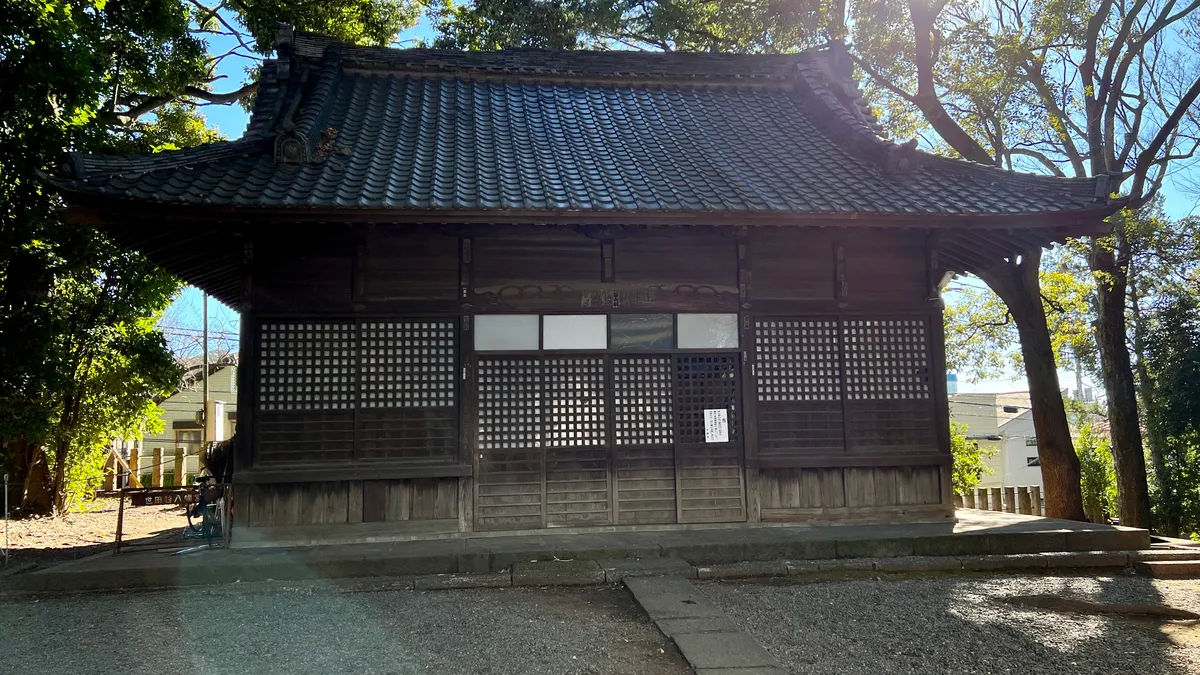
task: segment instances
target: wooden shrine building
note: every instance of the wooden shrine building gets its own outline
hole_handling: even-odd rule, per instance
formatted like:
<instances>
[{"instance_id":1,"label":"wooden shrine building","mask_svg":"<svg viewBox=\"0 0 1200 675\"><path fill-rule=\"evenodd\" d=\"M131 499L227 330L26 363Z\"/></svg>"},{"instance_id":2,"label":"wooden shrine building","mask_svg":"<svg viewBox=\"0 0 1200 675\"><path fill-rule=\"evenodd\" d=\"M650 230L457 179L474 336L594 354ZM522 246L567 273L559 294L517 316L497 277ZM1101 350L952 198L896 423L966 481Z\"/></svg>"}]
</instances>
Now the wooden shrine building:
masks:
<instances>
[{"instance_id":1,"label":"wooden shrine building","mask_svg":"<svg viewBox=\"0 0 1200 675\"><path fill-rule=\"evenodd\" d=\"M356 47L285 29L275 59L266 61L249 126L240 140L145 156L76 155L56 184L76 220L93 224L242 313L235 498L239 529L319 524L399 535L572 526L948 517L953 514L940 287L949 272L972 270L1054 241L1099 232L1112 209L1103 181L1025 175L923 153L888 141L863 105L845 52L837 46L794 55L516 51L470 53Z\"/></svg>"}]
</instances>

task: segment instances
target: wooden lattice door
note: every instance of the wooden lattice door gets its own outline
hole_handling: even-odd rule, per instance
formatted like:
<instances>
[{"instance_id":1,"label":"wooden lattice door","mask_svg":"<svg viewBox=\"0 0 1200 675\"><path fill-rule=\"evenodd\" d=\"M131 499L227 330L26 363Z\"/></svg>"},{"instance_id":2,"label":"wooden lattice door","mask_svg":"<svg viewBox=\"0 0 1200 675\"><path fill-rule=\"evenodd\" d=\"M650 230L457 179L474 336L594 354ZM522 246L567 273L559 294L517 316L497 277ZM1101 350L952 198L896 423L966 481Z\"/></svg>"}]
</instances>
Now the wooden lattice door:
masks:
<instances>
[{"instance_id":1,"label":"wooden lattice door","mask_svg":"<svg viewBox=\"0 0 1200 675\"><path fill-rule=\"evenodd\" d=\"M746 520L739 374L740 370L738 355L733 353L715 354L681 354L674 356L674 386L675 442L677 473L679 522L733 522ZM725 440L717 440L707 411L724 411Z\"/></svg>"},{"instance_id":2,"label":"wooden lattice door","mask_svg":"<svg viewBox=\"0 0 1200 675\"><path fill-rule=\"evenodd\" d=\"M475 528L481 530L539 528L545 525L545 463L543 439L543 365L540 358L532 357L489 357L479 359L477 364L478 420L476 483Z\"/></svg>"},{"instance_id":3,"label":"wooden lattice door","mask_svg":"<svg viewBox=\"0 0 1200 675\"><path fill-rule=\"evenodd\" d=\"M669 355L615 356L612 363L614 398L614 433L615 483L617 506L617 523L624 524L675 523L677 516L674 434L673 360Z\"/></svg>"},{"instance_id":4,"label":"wooden lattice door","mask_svg":"<svg viewBox=\"0 0 1200 675\"><path fill-rule=\"evenodd\" d=\"M543 362L545 390L544 399L546 525L551 526L602 525L611 523L611 505L609 485L609 445L607 427L609 409L606 393L606 359L601 356L549 358Z\"/></svg>"}]
</instances>

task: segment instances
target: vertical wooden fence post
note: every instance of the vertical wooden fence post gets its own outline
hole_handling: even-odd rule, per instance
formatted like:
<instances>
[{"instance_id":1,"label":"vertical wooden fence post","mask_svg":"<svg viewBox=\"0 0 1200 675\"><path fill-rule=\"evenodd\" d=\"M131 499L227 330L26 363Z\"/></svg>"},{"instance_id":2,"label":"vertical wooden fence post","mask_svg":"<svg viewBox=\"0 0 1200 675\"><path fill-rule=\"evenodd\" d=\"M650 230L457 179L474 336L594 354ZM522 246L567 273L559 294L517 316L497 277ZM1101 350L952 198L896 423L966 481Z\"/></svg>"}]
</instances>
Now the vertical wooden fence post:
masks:
<instances>
[{"instance_id":1,"label":"vertical wooden fence post","mask_svg":"<svg viewBox=\"0 0 1200 675\"><path fill-rule=\"evenodd\" d=\"M138 485L141 479L140 466L140 453L138 448L135 447L130 450L130 454L128 467L130 472L130 479L127 485Z\"/></svg>"},{"instance_id":2,"label":"vertical wooden fence post","mask_svg":"<svg viewBox=\"0 0 1200 675\"><path fill-rule=\"evenodd\" d=\"M173 486L178 487L186 486L185 471L185 454L183 448L179 447L174 449L173 468Z\"/></svg>"},{"instance_id":3,"label":"vertical wooden fence post","mask_svg":"<svg viewBox=\"0 0 1200 675\"><path fill-rule=\"evenodd\" d=\"M1003 487L1005 504L1004 505L1004 511L1010 513L1017 513L1016 502L1016 492L1015 487L1011 486Z\"/></svg>"},{"instance_id":4,"label":"vertical wooden fence post","mask_svg":"<svg viewBox=\"0 0 1200 675\"><path fill-rule=\"evenodd\" d=\"M981 510L989 510L988 490L985 488L976 488L977 502L977 508Z\"/></svg>"},{"instance_id":5,"label":"vertical wooden fence post","mask_svg":"<svg viewBox=\"0 0 1200 675\"><path fill-rule=\"evenodd\" d=\"M1032 507L1029 489L1027 486L1017 486L1017 492L1018 510L1020 514L1027 515L1032 515Z\"/></svg>"},{"instance_id":6,"label":"vertical wooden fence post","mask_svg":"<svg viewBox=\"0 0 1200 675\"><path fill-rule=\"evenodd\" d=\"M112 491L114 487L114 481L116 470L116 464L114 454L116 450L110 447L110 451L106 457L104 464L102 490L106 492Z\"/></svg>"},{"instance_id":7,"label":"vertical wooden fence post","mask_svg":"<svg viewBox=\"0 0 1200 675\"><path fill-rule=\"evenodd\" d=\"M973 509L977 508L976 503L975 490L968 490L964 496L964 501L966 509L967 508Z\"/></svg>"},{"instance_id":8,"label":"vertical wooden fence post","mask_svg":"<svg viewBox=\"0 0 1200 675\"><path fill-rule=\"evenodd\" d=\"M153 464L151 468L151 473L152 479L151 483L153 487L162 487L163 471L162 462L163 452L163 448L154 448L152 456Z\"/></svg>"},{"instance_id":9,"label":"vertical wooden fence post","mask_svg":"<svg viewBox=\"0 0 1200 675\"><path fill-rule=\"evenodd\" d=\"M1032 514L1036 516L1043 516L1042 503L1041 486L1030 486L1032 509Z\"/></svg>"},{"instance_id":10,"label":"vertical wooden fence post","mask_svg":"<svg viewBox=\"0 0 1200 675\"><path fill-rule=\"evenodd\" d=\"M955 508L964 508L964 497L959 494L955 494L953 500Z\"/></svg>"},{"instance_id":11,"label":"vertical wooden fence post","mask_svg":"<svg viewBox=\"0 0 1200 675\"><path fill-rule=\"evenodd\" d=\"M999 512L1003 510L1002 497L1002 489L999 487L990 488L989 510L996 512Z\"/></svg>"}]
</instances>

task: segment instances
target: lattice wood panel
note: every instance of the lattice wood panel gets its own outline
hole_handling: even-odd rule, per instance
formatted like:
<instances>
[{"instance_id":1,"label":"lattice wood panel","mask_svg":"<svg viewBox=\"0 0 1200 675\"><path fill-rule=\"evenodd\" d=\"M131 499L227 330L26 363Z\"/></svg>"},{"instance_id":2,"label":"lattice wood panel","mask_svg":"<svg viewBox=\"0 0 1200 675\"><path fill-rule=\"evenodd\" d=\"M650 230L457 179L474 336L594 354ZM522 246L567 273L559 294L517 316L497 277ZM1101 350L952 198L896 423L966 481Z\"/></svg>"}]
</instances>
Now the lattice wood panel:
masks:
<instances>
[{"instance_id":1,"label":"lattice wood panel","mask_svg":"<svg viewBox=\"0 0 1200 675\"><path fill-rule=\"evenodd\" d=\"M675 431L679 510L682 522L731 522L745 519L745 506L739 414L738 357L732 354L715 355L678 355L674 357L675 378L674 385L676 420ZM704 409L727 409L730 443L705 443Z\"/></svg>"},{"instance_id":2,"label":"lattice wood panel","mask_svg":"<svg viewBox=\"0 0 1200 675\"><path fill-rule=\"evenodd\" d=\"M357 343L356 327L352 322L310 322L263 323L260 332L258 409L264 411L339 410L354 409L356 399Z\"/></svg>"},{"instance_id":3,"label":"lattice wood panel","mask_svg":"<svg viewBox=\"0 0 1200 675\"><path fill-rule=\"evenodd\" d=\"M757 451L759 457L773 458L828 456L839 454L845 450L842 399L841 331L837 319L797 318L776 318L755 320Z\"/></svg>"},{"instance_id":4,"label":"lattice wood panel","mask_svg":"<svg viewBox=\"0 0 1200 675\"><path fill-rule=\"evenodd\" d=\"M606 363L603 357L547 358L543 363L545 383L546 511L548 525L608 524L611 519L607 434Z\"/></svg>"},{"instance_id":5,"label":"lattice wood panel","mask_svg":"<svg viewBox=\"0 0 1200 675\"><path fill-rule=\"evenodd\" d=\"M456 404L455 351L456 327L454 321L413 320L409 321L365 321L361 327L361 403L363 408L453 408Z\"/></svg>"},{"instance_id":6,"label":"lattice wood panel","mask_svg":"<svg viewBox=\"0 0 1200 675\"><path fill-rule=\"evenodd\" d=\"M357 456L366 459L450 460L457 455L458 424L456 362L456 323L448 320L395 320L391 321L364 321L360 328L360 409L357 414L358 436Z\"/></svg>"},{"instance_id":7,"label":"lattice wood panel","mask_svg":"<svg viewBox=\"0 0 1200 675\"><path fill-rule=\"evenodd\" d=\"M476 527L480 529L514 529L544 526L544 449L543 368L539 358L500 358L481 358L478 362L478 448L476 518Z\"/></svg>"},{"instance_id":8,"label":"lattice wood panel","mask_svg":"<svg viewBox=\"0 0 1200 675\"><path fill-rule=\"evenodd\" d=\"M671 444L673 440L673 413L672 368L670 356L648 356L644 357L615 357L612 363L614 388L614 441L616 445L650 445Z\"/></svg>"},{"instance_id":9,"label":"lattice wood panel","mask_svg":"<svg viewBox=\"0 0 1200 675\"><path fill-rule=\"evenodd\" d=\"M928 332L925 319L855 320L844 321L844 339L846 355L846 388L849 400L926 399L930 398L930 374L928 358Z\"/></svg>"},{"instance_id":10,"label":"lattice wood panel","mask_svg":"<svg viewBox=\"0 0 1200 675\"><path fill-rule=\"evenodd\" d=\"M840 401L842 391L840 337L838 322L834 319L766 319L755 321L755 372L757 384L757 400L761 402L804 401Z\"/></svg>"},{"instance_id":11,"label":"lattice wood panel","mask_svg":"<svg viewBox=\"0 0 1200 675\"><path fill-rule=\"evenodd\" d=\"M898 452L936 452L936 438L928 356L928 331L925 318L906 319L857 319L844 321L846 361L847 434L851 453L894 455Z\"/></svg>"},{"instance_id":12,"label":"lattice wood panel","mask_svg":"<svg viewBox=\"0 0 1200 675\"><path fill-rule=\"evenodd\" d=\"M725 408L728 412L730 443L740 441L740 432L737 413L739 404L738 387L738 357L733 354L717 355L679 355L675 357L675 387L676 436L680 444L705 443L704 410Z\"/></svg>"},{"instance_id":13,"label":"lattice wood panel","mask_svg":"<svg viewBox=\"0 0 1200 675\"><path fill-rule=\"evenodd\" d=\"M617 523L625 524L672 523L676 521L675 459L673 425L673 374L671 357L663 356L613 357L614 419L617 503Z\"/></svg>"}]
</instances>

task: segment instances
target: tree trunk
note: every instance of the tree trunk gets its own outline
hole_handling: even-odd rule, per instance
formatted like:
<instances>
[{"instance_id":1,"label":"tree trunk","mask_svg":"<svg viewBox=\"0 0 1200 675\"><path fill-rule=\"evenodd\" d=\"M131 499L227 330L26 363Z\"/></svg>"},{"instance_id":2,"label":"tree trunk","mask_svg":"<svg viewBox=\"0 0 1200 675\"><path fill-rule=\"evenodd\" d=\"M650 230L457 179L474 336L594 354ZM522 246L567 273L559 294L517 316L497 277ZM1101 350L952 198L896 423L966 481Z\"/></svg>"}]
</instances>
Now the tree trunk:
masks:
<instances>
[{"instance_id":1,"label":"tree trunk","mask_svg":"<svg viewBox=\"0 0 1200 675\"><path fill-rule=\"evenodd\" d=\"M1006 304L1017 326L1030 393L1033 421L1038 444L1038 452L1045 489L1046 517L1085 521L1081 485L1081 467L1073 445L1059 383L1053 348L1042 301L1038 275L1042 250L1037 250L982 271L978 274Z\"/></svg>"},{"instance_id":2,"label":"tree trunk","mask_svg":"<svg viewBox=\"0 0 1200 675\"><path fill-rule=\"evenodd\" d=\"M65 514L67 497L65 487L65 471L70 443L64 438L58 444L55 460L52 489L54 501L54 512L57 517Z\"/></svg>"},{"instance_id":3,"label":"tree trunk","mask_svg":"<svg viewBox=\"0 0 1200 675\"><path fill-rule=\"evenodd\" d=\"M45 452L40 446L30 446L28 468L25 480L21 506L22 516L49 515L52 510L52 502L49 476Z\"/></svg>"},{"instance_id":4,"label":"tree trunk","mask_svg":"<svg viewBox=\"0 0 1200 675\"><path fill-rule=\"evenodd\" d=\"M1177 537L1180 529L1179 512L1170 474L1166 466L1164 440L1158 430L1157 408L1150 374L1146 367L1145 328L1140 310L1140 298L1135 281L1136 277L1131 264L1128 283L1132 323L1133 353L1136 357L1135 380L1146 427L1146 438L1158 487L1159 517L1155 529L1170 537Z\"/></svg>"},{"instance_id":5,"label":"tree trunk","mask_svg":"<svg viewBox=\"0 0 1200 675\"><path fill-rule=\"evenodd\" d=\"M1126 269L1118 263L1112 251L1093 240L1089 257L1090 266L1096 274L1097 302L1096 340L1102 367L1118 493L1118 513L1121 526L1150 528L1150 506L1144 452L1139 424L1137 398L1132 368L1126 341L1125 305L1127 285Z\"/></svg>"}]
</instances>

